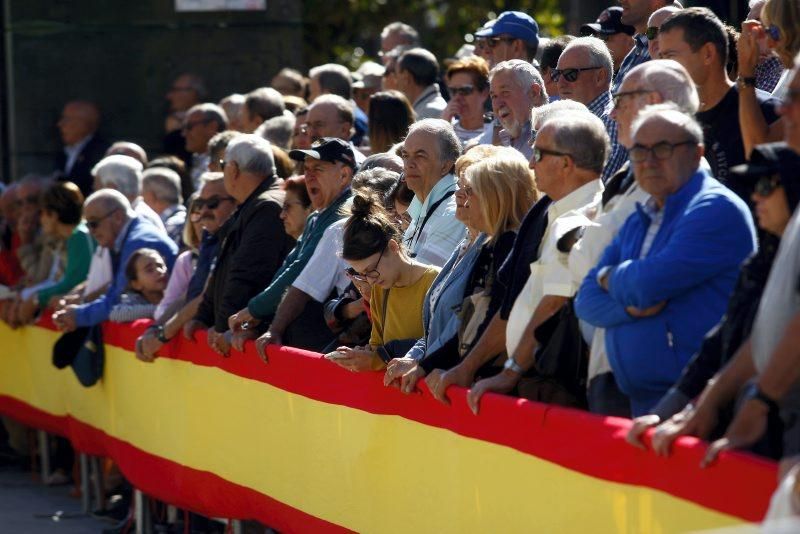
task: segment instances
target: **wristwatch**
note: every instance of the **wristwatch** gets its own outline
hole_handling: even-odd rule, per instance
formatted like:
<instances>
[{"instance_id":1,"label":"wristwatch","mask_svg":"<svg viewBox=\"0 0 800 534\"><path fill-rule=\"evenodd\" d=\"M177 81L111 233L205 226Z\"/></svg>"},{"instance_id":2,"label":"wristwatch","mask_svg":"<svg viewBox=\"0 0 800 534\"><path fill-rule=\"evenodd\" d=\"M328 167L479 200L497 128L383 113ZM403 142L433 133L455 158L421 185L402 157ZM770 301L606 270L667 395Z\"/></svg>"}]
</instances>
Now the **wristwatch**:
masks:
<instances>
[{"instance_id":1,"label":"wristwatch","mask_svg":"<svg viewBox=\"0 0 800 534\"><path fill-rule=\"evenodd\" d=\"M164 325L159 324L157 325L150 325L149 329L154 331L158 340L162 343L168 343L169 339L165 335L165 330Z\"/></svg>"},{"instance_id":2,"label":"wristwatch","mask_svg":"<svg viewBox=\"0 0 800 534\"><path fill-rule=\"evenodd\" d=\"M748 77L738 76L736 80L737 86L741 89L745 88L749 86L751 87L755 87L757 81L755 77Z\"/></svg>"},{"instance_id":3,"label":"wristwatch","mask_svg":"<svg viewBox=\"0 0 800 534\"><path fill-rule=\"evenodd\" d=\"M779 411L779 406L777 402L772 398L762 391L759 386L754 382L747 393L747 398L752 399L758 400L765 404L770 411Z\"/></svg>"},{"instance_id":4,"label":"wristwatch","mask_svg":"<svg viewBox=\"0 0 800 534\"><path fill-rule=\"evenodd\" d=\"M513 356L509 356L504 365L504 370L510 370L520 375L524 374L523 368L517 364Z\"/></svg>"}]
</instances>

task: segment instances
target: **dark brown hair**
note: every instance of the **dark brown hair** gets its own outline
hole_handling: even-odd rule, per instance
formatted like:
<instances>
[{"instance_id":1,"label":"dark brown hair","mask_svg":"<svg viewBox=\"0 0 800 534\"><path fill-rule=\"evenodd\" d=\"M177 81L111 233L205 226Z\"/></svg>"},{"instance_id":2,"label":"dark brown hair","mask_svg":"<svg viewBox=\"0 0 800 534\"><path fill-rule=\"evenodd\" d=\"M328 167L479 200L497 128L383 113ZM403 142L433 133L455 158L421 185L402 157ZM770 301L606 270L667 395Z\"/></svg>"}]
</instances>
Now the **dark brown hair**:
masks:
<instances>
[{"instance_id":1,"label":"dark brown hair","mask_svg":"<svg viewBox=\"0 0 800 534\"><path fill-rule=\"evenodd\" d=\"M283 188L288 192L294 192L305 209L307 208L312 204L305 184L305 176L294 176L284 180Z\"/></svg>"},{"instance_id":2,"label":"dark brown hair","mask_svg":"<svg viewBox=\"0 0 800 534\"><path fill-rule=\"evenodd\" d=\"M386 247L389 241L393 239L399 243L401 234L399 230L383 206L381 200L372 196L361 193L355 193L350 211L351 215L345 225L343 241L342 257L347 260L361 260L381 251Z\"/></svg>"},{"instance_id":3,"label":"dark brown hair","mask_svg":"<svg viewBox=\"0 0 800 534\"><path fill-rule=\"evenodd\" d=\"M143 256L155 256L163 258L157 250L150 248L140 248L133 252L126 263L125 272L129 287L131 281L137 280L136 262Z\"/></svg>"},{"instance_id":4,"label":"dark brown hair","mask_svg":"<svg viewBox=\"0 0 800 534\"><path fill-rule=\"evenodd\" d=\"M414 121L414 111L408 99L400 91L391 90L374 93L369 99L369 136L371 153L387 152L394 144L403 140L407 134L410 126Z\"/></svg>"},{"instance_id":5,"label":"dark brown hair","mask_svg":"<svg viewBox=\"0 0 800 534\"><path fill-rule=\"evenodd\" d=\"M73 182L56 182L48 187L42 194L40 198L40 205L42 209L55 213L59 222L69 225L75 225L79 224L82 218L82 213L84 197L79 188Z\"/></svg>"}]
</instances>

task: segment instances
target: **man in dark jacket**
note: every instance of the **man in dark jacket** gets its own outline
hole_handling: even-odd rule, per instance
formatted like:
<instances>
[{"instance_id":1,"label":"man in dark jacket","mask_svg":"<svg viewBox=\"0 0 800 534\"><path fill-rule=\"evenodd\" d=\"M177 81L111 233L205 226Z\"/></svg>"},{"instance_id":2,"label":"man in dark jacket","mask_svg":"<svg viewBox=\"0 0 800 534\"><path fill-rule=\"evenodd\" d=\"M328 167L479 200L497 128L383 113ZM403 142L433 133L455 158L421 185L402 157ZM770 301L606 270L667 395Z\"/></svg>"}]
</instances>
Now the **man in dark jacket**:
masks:
<instances>
[{"instance_id":1,"label":"man in dark jacket","mask_svg":"<svg viewBox=\"0 0 800 534\"><path fill-rule=\"evenodd\" d=\"M57 125L61 134L61 139L64 146L63 152L59 154L56 164L61 172L60 180L71 181L77 185L86 198L93 192L93 178L91 174L92 169L104 156L109 144L97 135L97 130L100 124L100 111L94 103L86 101L71 101L66 104Z\"/></svg>"},{"instance_id":2,"label":"man in dark jacket","mask_svg":"<svg viewBox=\"0 0 800 534\"><path fill-rule=\"evenodd\" d=\"M230 340L223 335L228 329L227 318L244 307L248 301L269 283L294 244L294 240L285 233L280 217L284 196L277 176L270 143L261 137L250 134L243 134L233 139L226 149L223 167L225 190L237 201L238 209L221 230L225 236L201 304L194 320L203 328L208 328L208 342L210 347L220 354L227 354L230 348Z\"/></svg>"}]
</instances>

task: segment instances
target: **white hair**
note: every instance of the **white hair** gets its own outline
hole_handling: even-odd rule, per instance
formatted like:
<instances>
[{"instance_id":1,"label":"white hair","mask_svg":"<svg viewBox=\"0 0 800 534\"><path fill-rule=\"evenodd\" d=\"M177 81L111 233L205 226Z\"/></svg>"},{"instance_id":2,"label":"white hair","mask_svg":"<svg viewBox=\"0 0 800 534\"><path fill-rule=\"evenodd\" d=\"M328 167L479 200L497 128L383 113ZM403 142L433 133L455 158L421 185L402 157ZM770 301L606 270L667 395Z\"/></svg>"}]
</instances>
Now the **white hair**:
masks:
<instances>
[{"instance_id":1,"label":"white hair","mask_svg":"<svg viewBox=\"0 0 800 534\"><path fill-rule=\"evenodd\" d=\"M602 172L610 152L610 140L604 124L599 118L589 111L569 111L561 113L548 119L545 127L553 130L552 139L556 150L571 155L576 167L591 170L598 173Z\"/></svg>"},{"instance_id":2,"label":"white hair","mask_svg":"<svg viewBox=\"0 0 800 534\"><path fill-rule=\"evenodd\" d=\"M688 71L676 61L667 59L650 61L637 66L629 72L627 76L639 74L642 87L658 92L664 101L673 102L680 109L688 114L694 115L699 108L699 98L697 90Z\"/></svg>"},{"instance_id":3,"label":"white hair","mask_svg":"<svg viewBox=\"0 0 800 534\"><path fill-rule=\"evenodd\" d=\"M702 128L694 117L682 110L675 103L662 103L648 106L641 110L632 123L631 132L631 137L634 138L638 130L647 122L651 120L662 120L679 128L698 144L703 144L703 132Z\"/></svg>"},{"instance_id":4,"label":"white hair","mask_svg":"<svg viewBox=\"0 0 800 534\"><path fill-rule=\"evenodd\" d=\"M410 127L406 137L417 131L422 131L435 135L439 142L439 156L441 162L450 161L455 162L461 154L461 144L455 132L451 123L442 119L427 118L413 123Z\"/></svg>"},{"instance_id":5,"label":"white hair","mask_svg":"<svg viewBox=\"0 0 800 534\"><path fill-rule=\"evenodd\" d=\"M295 121L294 115L288 115L284 114L279 116L273 117L265 121L258 127L254 133L263 137L275 145L287 151L291 143Z\"/></svg>"},{"instance_id":6,"label":"white hair","mask_svg":"<svg viewBox=\"0 0 800 534\"><path fill-rule=\"evenodd\" d=\"M272 147L269 141L257 135L251 134L242 134L233 138L229 143L225 152L225 160L229 162L235 162L241 171L246 172L265 177L274 176L276 172Z\"/></svg>"},{"instance_id":7,"label":"white hair","mask_svg":"<svg viewBox=\"0 0 800 534\"><path fill-rule=\"evenodd\" d=\"M588 36L579 37L571 41L563 50L561 56L563 56L568 51L574 49L584 49L588 54L588 59L589 63L583 67L599 67L605 69L607 73L609 87L613 78L613 59L608 48L604 42L596 37Z\"/></svg>"},{"instance_id":8,"label":"white hair","mask_svg":"<svg viewBox=\"0 0 800 534\"><path fill-rule=\"evenodd\" d=\"M181 181L179 175L171 169L164 167L153 167L144 171L142 175L142 190L151 192L157 200L168 203L171 205L182 203L181 186Z\"/></svg>"},{"instance_id":9,"label":"white hair","mask_svg":"<svg viewBox=\"0 0 800 534\"><path fill-rule=\"evenodd\" d=\"M498 63L489 73L489 80L490 84L495 75L500 72L509 72L519 87L527 91L534 84L539 86L541 91L539 101L534 103L534 106L539 106L547 103L548 97L545 87L544 81L538 70L529 62L517 59L513 59Z\"/></svg>"},{"instance_id":10,"label":"white hair","mask_svg":"<svg viewBox=\"0 0 800 534\"><path fill-rule=\"evenodd\" d=\"M124 211L129 219L136 216L127 197L117 190L111 189L101 189L91 194L85 199L84 206L88 206L93 203L99 203L106 211L110 211L114 209L119 209Z\"/></svg>"},{"instance_id":11,"label":"white hair","mask_svg":"<svg viewBox=\"0 0 800 534\"><path fill-rule=\"evenodd\" d=\"M539 131L547 121L563 112L569 111L588 112L588 108L583 104L574 100L568 99L561 99L532 109L532 119L531 123L534 131Z\"/></svg>"},{"instance_id":12,"label":"white hair","mask_svg":"<svg viewBox=\"0 0 800 534\"><path fill-rule=\"evenodd\" d=\"M138 197L141 191L142 172L143 166L139 161L130 156L117 154L106 157L96 164L92 170L91 174L99 180L103 187L115 189L130 199Z\"/></svg>"}]
</instances>

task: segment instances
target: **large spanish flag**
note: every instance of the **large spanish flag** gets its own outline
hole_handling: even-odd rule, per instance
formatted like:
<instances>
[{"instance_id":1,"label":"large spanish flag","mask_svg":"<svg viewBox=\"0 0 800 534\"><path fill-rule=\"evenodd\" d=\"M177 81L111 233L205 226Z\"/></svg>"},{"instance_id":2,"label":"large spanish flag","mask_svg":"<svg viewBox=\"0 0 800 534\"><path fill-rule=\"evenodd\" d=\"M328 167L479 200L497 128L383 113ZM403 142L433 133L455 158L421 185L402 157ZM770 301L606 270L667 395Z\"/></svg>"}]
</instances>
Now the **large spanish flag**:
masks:
<instances>
[{"instance_id":1,"label":"large spanish flag","mask_svg":"<svg viewBox=\"0 0 800 534\"><path fill-rule=\"evenodd\" d=\"M439 404L424 390L410 397L382 385L380 373L350 373L314 354L285 347L271 351L268 365L261 362L252 349L223 358L213 353L201 338L196 344L175 338L152 365L137 361L131 349L144 324L105 326L106 357L104 378L92 388L81 387L70 369L58 370L51 364L51 347L60 335L47 324L13 331L0 325L0 411L25 423L68 437L80 451L114 458L127 478L138 488L157 499L210 516L258 520L281 531L448 532L671 533L737 525L761 520L776 482L776 465L741 453L727 453L710 469L698 468L705 447L695 439L682 439L669 459L629 447L623 440L629 422L497 395L487 396L477 417L467 409L464 390L454 392L452 407Z\"/></svg>"}]
</instances>

